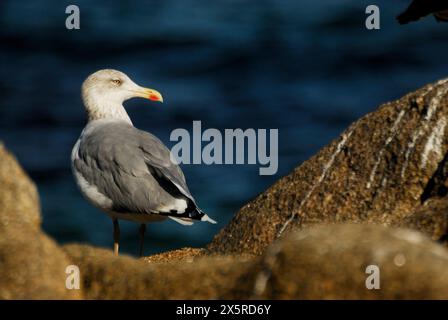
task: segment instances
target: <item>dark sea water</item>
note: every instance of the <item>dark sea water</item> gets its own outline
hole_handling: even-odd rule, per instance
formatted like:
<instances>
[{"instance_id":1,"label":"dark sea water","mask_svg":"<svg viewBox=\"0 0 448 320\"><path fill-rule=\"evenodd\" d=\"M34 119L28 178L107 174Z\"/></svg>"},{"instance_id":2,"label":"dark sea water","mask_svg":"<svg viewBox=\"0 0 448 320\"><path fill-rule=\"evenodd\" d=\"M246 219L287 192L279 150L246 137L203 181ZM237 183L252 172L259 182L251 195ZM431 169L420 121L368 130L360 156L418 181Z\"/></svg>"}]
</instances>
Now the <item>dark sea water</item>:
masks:
<instances>
[{"instance_id":1,"label":"dark sea water","mask_svg":"<svg viewBox=\"0 0 448 320\"><path fill-rule=\"evenodd\" d=\"M136 126L153 133L170 146L169 133L176 128L191 129L193 120L201 120L203 128L252 128L279 129L279 170L275 176L260 176L255 165L184 165L183 169L192 192L201 207L220 222L217 226L201 223L186 228L171 221L149 225L146 243L147 253L188 246L203 246L227 223L239 208L339 135L351 122L372 111L381 103L397 98L425 84L448 76L448 24L437 23L431 18L406 26L399 26L393 17L407 6L408 1L376 1L381 9L381 30L369 31L364 27L365 9L372 2L355 0L229 0L97 1L1 0L0 8L0 138L15 155L37 184L41 198L44 230L61 243L80 242L111 248L112 226L110 219L85 201L75 186L70 169L70 151L86 122L80 98L80 85L86 76L100 68L114 68L124 71L139 84L155 88L164 94L163 106L138 99L127 102L126 107ZM122 222L122 249L135 255L138 249L137 224ZM65 6L76 3L81 9L81 31L65 30Z\"/></svg>"}]
</instances>

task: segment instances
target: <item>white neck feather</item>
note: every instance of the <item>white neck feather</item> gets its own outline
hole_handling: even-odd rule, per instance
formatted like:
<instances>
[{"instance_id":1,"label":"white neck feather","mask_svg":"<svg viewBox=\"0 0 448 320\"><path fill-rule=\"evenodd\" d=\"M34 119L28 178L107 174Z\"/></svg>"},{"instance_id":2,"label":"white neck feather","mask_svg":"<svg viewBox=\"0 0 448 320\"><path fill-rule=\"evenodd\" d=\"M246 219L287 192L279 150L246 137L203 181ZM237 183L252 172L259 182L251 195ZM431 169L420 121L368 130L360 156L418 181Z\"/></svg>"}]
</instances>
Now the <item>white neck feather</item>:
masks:
<instances>
[{"instance_id":1,"label":"white neck feather","mask_svg":"<svg viewBox=\"0 0 448 320\"><path fill-rule=\"evenodd\" d=\"M116 101L102 97L99 99L97 95L91 94L83 94L83 100L85 108L87 112L88 117L88 121L101 120L99 119L121 120L125 121L132 125L132 122L121 102Z\"/></svg>"}]
</instances>

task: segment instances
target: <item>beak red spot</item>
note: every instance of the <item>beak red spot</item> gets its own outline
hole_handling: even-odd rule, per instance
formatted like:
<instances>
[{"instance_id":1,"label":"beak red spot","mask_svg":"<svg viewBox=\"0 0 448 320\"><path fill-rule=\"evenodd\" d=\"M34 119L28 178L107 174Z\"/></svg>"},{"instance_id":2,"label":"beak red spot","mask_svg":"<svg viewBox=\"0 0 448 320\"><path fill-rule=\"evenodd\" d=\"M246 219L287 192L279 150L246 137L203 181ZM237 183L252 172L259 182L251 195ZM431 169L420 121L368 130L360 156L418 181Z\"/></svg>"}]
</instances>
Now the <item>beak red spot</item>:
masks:
<instances>
[{"instance_id":1,"label":"beak red spot","mask_svg":"<svg viewBox=\"0 0 448 320\"><path fill-rule=\"evenodd\" d=\"M158 101L160 100L159 96L158 96L154 94L150 94L149 97L149 99L154 101Z\"/></svg>"}]
</instances>

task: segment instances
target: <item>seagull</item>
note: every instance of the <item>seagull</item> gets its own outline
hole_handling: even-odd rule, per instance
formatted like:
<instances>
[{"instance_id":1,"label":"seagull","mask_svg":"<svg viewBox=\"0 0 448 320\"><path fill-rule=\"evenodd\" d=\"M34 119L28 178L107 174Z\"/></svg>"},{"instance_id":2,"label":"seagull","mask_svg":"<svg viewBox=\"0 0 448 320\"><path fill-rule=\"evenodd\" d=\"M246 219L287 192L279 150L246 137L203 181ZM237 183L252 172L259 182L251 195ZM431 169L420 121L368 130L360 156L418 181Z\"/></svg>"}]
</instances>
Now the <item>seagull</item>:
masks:
<instances>
[{"instance_id":1,"label":"seagull","mask_svg":"<svg viewBox=\"0 0 448 320\"><path fill-rule=\"evenodd\" d=\"M448 22L448 0L413 0L409 7L401 14L396 18L400 24L406 24L410 22L419 20L419 19L428 15L433 14L437 21Z\"/></svg>"},{"instance_id":2,"label":"seagull","mask_svg":"<svg viewBox=\"0 0 448 320\"><path fill-rule=\"evenodd\" d=\"M113 222L114 255L118 255L120 234L119 219L133 221L139 223L140 249L140 256L142 256L146 223L161 221L169 218L183 225L192 225L194 221L204 221L215 224L213 220L198 207L188 188L183 172L170 156L170 152L160 140L150 133L137 129L133 124L123 106L123 102L134 97L139 97L163 103L163 97L158 91L137 85L124 73L116 70L106 69L91 74L82 84L82 99L87 115L87 123L72 150L71 157L71 166L75 181L81 192L88 201L111 217Z\"/></svg>"}]
</instances>

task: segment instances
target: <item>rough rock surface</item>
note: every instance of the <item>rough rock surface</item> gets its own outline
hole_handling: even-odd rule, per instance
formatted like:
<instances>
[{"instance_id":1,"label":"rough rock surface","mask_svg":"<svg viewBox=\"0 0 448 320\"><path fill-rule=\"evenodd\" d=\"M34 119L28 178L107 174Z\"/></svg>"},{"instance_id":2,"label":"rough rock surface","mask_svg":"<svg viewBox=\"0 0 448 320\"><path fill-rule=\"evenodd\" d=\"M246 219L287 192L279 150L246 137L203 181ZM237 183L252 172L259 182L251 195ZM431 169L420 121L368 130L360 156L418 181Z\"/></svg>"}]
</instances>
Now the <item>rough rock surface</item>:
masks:
<instances>
[{"instance_id":1,"label":"rough rock surface","mask_svg":"<svg viewBox=\"0 0 448 320\"><path fill-rule=\"evenodd\" d=\"M163 263L149 263L126 256L114 257L110 250L96 249L89 246L68 245L64 248L76 265L80 266L83 277L82 285L86 297L93 299L268 299L448 299L448 251L420 233L412 230L388 228L376 225L345 225L318 226L298 231L270 246L263 256L244 259L226 256L205 256L197 258L190 262L176 260ZM379 268L379 290L368 290L366 286L366 267L373 264Z\"/></svg>"},{"instance_id":2,"label":"rough rock surface","mask_svg":"<svg viewBox=\"0 0 448 320\"><path fill-rule=\"evenodd\" d=\"M262 254L268 245L288 231L319 223L356 222L376 223L390 225L409 218L416 208L433 198L444 197L448 192L447 178L448 174L448 140L446 136L446 127L448 119L448 80L444 80L429 85L394 102L384 104L376 111L367 115L354 123L339 137L287 176L281 179L266 191L241 209L227 226L214 239L208 247L213 252L226 254L239 253Z\"/></svg>"},{"instance_id":3,"label":"rough rock surface","mask_svg":"<svg viewBox=\"0 0 448 320\"><path fill-rule=\"evenodd\" d=\"M174 250L142 258L146 262L150 263L159 262L182 261L187 262L191 262L198 257L204 256L206 254L206 250L201 248L181 248L183 249Z\"/></svg>"},{"instance_id":4,"label":"rough rock surface","mask_svg":"<svg viewBox=\"0 0 448 320\"><path fill-rule=\"evenodd\" d=\"M403 220L394 222L393 225L399 227L404 227L418 230L430 236L434 240L446 245L448 244L448 201L445 199L439 199L435 198L427 201L423 204L415 209L415 211L409 216Z\"/></svg>"},{"instance_id":5,"label":"rough rock surface","mask_svg":"<svg viewBox=\"0 0 448 320\"><path fill-rule=\"evenodd\" d=\"M0 141L0 230L5 227L9 228L12 223L16 227L21 227L25 226L33 228L37 230L40 226L39 200L37 190L34 184L18 163L14 156L9 153Z\"/></svg>"},{"instance_id":6,"label":"rough rock surface","mask_svg":"<svg viewBox=\"0 0 448 320\"><path fill-rule=\"evenodd\" d=\"M203 257L194 259L194 263L185 261L172 261L165 263L150 263L125 256L114 257L110 250L99 249L82 245L68 245L64 247L73 262L80 267L82 278L82 285L86 298L91 299L205 299L234 298L239 290L240 277L249 273L253 261L224 256L216 257ZM244 288L245 293L250 289ZM246 283L250 285L250 281Z\"/></svg>"},{"instance_id":7,"label":"rough rock surface","mask_svg":"<svg viewBox=\"0 0 448 320\"><path fill-rule=\"evenodd\" d=\"M12 155L6 151L0 142L0 299L73 299L82 297L81 292L74 290L67 290L65 285L66 277L66 267L71 264L64 253L57 244L40 230L40 213L38 197L36 188Z\"/></svg>"},{"instance_id":8,"label":"rough rock surface","mask_svg":"<svg viewBox=\"0 0 448 320\"><path fill-rule=\"evenodd\" d=\"M448 250L420 233L412 230L388 228L376 225L346 225L317 226L296 232L270 247L262 259L262 264L257 277L253 298L290 299L448 299ZM371 270L367 275L366 268L372 264L379 268L379 289L368 290L365 285Z\"/></svg>"},{"instance_id":9,"label":"rough rock surface","mask_svg":"<svg viewBox=\"0 0 448 320\"><path fill-rule=\"evenodd\" d=\"M68 290L66 287L66 267L72 264L58 245L50 238L38 230L26 229L21 229L20 232L12 231L2 231L0 239L0 299L76 299L82 297L82 293L78 290Z\"/></svg>"}]
</instances>

